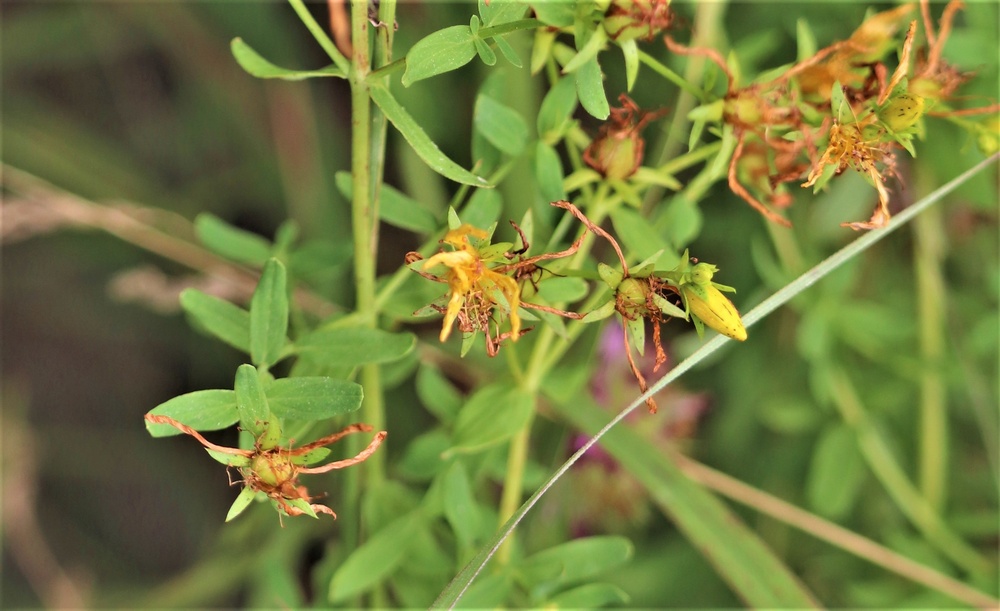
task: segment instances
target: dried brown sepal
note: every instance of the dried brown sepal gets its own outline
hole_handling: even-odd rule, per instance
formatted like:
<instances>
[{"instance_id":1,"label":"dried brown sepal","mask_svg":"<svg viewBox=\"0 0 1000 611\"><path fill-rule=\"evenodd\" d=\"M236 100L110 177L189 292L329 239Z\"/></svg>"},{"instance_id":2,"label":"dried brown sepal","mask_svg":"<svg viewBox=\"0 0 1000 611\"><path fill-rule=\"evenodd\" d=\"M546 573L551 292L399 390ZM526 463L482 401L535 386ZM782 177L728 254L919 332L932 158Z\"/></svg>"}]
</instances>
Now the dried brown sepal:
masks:
<instances>
[{"instance_id":1,"label":"dried brown sepal","mask_svg":"<svg viewBox=\"0 0 1000 611\"><path fill-rule=\"evenodd\" d=\"M373 431L373 427L360 423L350 425L338 432L296 448L278 446L265 450L258 441L252 451L221 446L208 441L199 432L167 416L148 414L144 417L149 422L172 426L198 440L205 447L221 453L243 456L249 459L249 465L237 468L242 479L232 483L240 483L256 492L262 492L277 504L287 516L305 515L303 510L288 501L305 501L315 513L323 513L337 518L333 510L323 505L310 503L320 496L310 496L308 489L297 482L299 474L315 474L348 467L361 463L373 454L388 435L385 431L378 432L366 448L353 457L317 467L306 467L296 463L295 459L315 449L329 445L350 434Z\"/></svg>"}]
</instances>

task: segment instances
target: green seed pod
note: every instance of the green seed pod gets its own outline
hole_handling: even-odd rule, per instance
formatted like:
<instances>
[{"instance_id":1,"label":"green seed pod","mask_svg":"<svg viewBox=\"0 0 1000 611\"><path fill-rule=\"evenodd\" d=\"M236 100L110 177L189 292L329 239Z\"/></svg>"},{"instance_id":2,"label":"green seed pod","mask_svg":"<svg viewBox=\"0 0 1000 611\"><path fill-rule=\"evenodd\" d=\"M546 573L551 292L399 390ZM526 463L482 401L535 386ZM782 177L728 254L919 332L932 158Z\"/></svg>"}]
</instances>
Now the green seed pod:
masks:
<instances>
[{"instance_id":1,"label":"green seed pod","mask_svg":"<svg viewBox=\"0 0 1000 611\"><path fill-rule=\"evenodd\" d=\"M290 480L294 477L296 468L287 455L283 455L279 453L263 453L254 457L251 463L250 468L256 475L261 482L269 486L278 487Z\"/></svg>"},{"instance_id":2,"label":"green seed pod","mask_svg":"<svg viewBox=\"0 0 1000 611\"><path fill-rule=\"evenodd\" d=\"M924 99L914 94L908 93L903 93L892 98L878 113L879 120L894 132L902 132L915 125L924 112Z\"/></svg>"},{"instance_id":3,"label":"green seed pod","mask_svg":"<svg viewBox=\"0 0 1000 611\"><path fill-rule=\"evenodd\" d=\"M648 282L643 279L629 277L624 279L618 287L617 291L617 295L625 311L622 314L629 318L633 318L636 316L643 316L646 312L646 298L648 291Z\"/></svg>"},{"instance_id":4,"label":"green seed pod","mask_svg":"<svg viewBox=\"0 0 1000 611\"><path fill-rule=\"evenodd\" d=\"M709 282L704 284L692 282L683 284L681 288L682 295L688 308L698 321L726 336L739 341L745 341L748 336L738 311L729 299L723 295L721 291Z\"/></svg>"}]
</instances>

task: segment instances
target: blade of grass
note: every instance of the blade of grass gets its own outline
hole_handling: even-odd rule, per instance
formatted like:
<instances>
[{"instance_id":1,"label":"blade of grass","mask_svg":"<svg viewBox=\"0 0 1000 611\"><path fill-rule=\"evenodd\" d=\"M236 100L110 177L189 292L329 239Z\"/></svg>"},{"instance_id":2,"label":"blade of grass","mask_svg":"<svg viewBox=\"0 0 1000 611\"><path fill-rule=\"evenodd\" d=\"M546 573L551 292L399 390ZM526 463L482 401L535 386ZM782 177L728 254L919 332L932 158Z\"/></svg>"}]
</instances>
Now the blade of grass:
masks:
<instances>
[{"instance_id":1,"label":"blade of grass","mask_svg":"<svg viewBox=\"0 0 1000 611\"><path fill-rule=\"evenodd\" d=\"M454 607L472 582L504 541L537 502L572 466L585 453L622 420L652 396L716 351L728 338L717 334L690 356L665 375L609 422L563 464L520 508L449 584L433 604L435 608ZM909 221L918 214L1000 159L1000 154L995 154L972 167L894 217L885 228L866 233L764 300L744 317L744 326L749 327L786 303L813 284Z\"/></svg>"},{"instance_id":2,"label":"blade of grass","mask_svg":"<svg viewBox=\"0 0 1000 611\"><path fill-rule=\"evenodd\" d=\"M912 560L854 532L828 521L678 453L675 458L683 474L723 495L784 523L799 529L837 547L906 578L952 597L956 600L980 608L1000 608L1000 601L945 574Z\"/></svg>"},{"instance_id":3,"label":"blade of grass","mask_svg":"<svg viewBox=\"0 0 1000 611\"><path fill-rule=\"evenodd\" d=\"M684 475L673 458L628 427L616 427L603 437L601 444L626 470L644 485L659 508L670 517L682 532L716 569L718 573L747 605L754 608L816 608L818 604L811 594L758 537L713 494ZM563 399L554 407L559 414L578 429L591 433L601 428L607 416L606 411L597 406L587 395L581 394L567 401Z\"/></svg>"}]
</instances>

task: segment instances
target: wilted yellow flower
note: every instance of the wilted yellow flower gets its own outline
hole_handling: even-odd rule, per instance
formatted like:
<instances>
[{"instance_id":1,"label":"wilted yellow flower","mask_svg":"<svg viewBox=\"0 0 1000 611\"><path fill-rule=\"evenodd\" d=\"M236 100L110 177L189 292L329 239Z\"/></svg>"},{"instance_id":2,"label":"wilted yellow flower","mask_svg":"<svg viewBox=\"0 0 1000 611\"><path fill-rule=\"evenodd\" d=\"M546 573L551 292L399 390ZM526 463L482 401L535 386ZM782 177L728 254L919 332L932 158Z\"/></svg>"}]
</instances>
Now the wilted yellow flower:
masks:
<instances>
[{"instance_id":1,"label":"wilted yellow flower","mask_svg":"<svg viewBox=\"0 0 1000 611\"><path fill-rule=\"evenodd\" d=\"M444 280L449 284L450 295L439 339L444 342L449 336L455 321L464 310L466 314L466 320L471 326L484 328L490 311L498 304L497 293L505 299L509 308L512 341L516 341L520 333L520 318L517 313L520 303L520 288L513 278L489 269L477 249L469 242L469 235L484 240L489 235L483 230L465 224L448 232L442 242L455 247L454 251L437 253L424 262L423 269L429 269L441 264L449 268Z\"/></svg>"}]
</instances>

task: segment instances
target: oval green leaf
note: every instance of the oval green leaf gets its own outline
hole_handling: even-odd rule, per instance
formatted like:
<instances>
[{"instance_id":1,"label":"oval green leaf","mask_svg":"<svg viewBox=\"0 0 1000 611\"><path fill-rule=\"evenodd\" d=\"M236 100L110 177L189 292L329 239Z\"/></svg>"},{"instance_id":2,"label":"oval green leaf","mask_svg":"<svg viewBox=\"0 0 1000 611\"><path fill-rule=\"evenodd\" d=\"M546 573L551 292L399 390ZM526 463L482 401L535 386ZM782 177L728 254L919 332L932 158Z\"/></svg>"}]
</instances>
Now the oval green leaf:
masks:
<instances>
[{"instance_id":1,"label":"oval green leaf","mask_svg":"<svg viewBox=\"0 0 1000 611\"><path fill-rule=\"evenodd\" d=\"M265 392L270 410L279 417L308 421L328 419L355 411L360 407L363 397L363 391L360 385L347 380L316 376L312 377L282 378L274 380Z\"/></svg>"},{"instance_id":2,"label":"oval green leaf","mask_svg":"<svg viewBox=\"0 0 1000 611\"><path fill-rule=\"evenodd\" d=\"M531 395L509 385L497 383L483 387L473 395L459 413L455 426L453 446L448 455L478 452L511 438L530 420L535 404Z\"/></svg>"},{"instance_id":3,"label":"oval green leaf","mask_svg":"<svg viewBox=\"0 0 1000 611\"><path fill-rule=\"evenodd\" d=\"M260 381L260 375L254 366L247 364L243 364L237 370L234 387L236 395L237 407L242 427L249 432L257 439L264 431L265 425L270 418L270 412L265 394Z\"/></svg>"},{"instance_id":4,"label":"oval green leaf","mask_svg":"<svg viewBox=\"0 0 1000 611\"><path fill-rule=\"evenodd\" d=\"M630 541L626 538L618 536L595 536L570 541L539 552L529 557L520 563L522 574L529 583L536 586L544 583L553 589L557 586L587 579L611 568L624 563L632 556L634 549Z\"/></svg>"},{"instance_id":5,"label":"oval green leaf","mask_svg":"<svg viewBox=\"0 0 1000 611\"><path fill-rule=\"evenodd\" d=\"M277 361L286 343L289 307L285 266L276 259L268 259L251 301L250 314L250 347L251 359L255 365L271 365Z\"/></svg>"},{"instance_id":6,"label":"oval green leaf","mask_svg":"<svg viewBox=\"0 0 1000 611\"><path fill-rule=\"evenodd\" d=\"M469 62L476 54L475 38L469 26L452 26L430 34L414 44L406 56L406 68L401 80L402 84L407 87L420 80L460 68Z\"/></svg>"},{"instance_id":7,"label":"oval green leaf","mask_svg":"<svg viewBox=\"0 0 1000 611\"><path fill-rule=\"evenodd\" d=\"M250 324L250 316L248 311L236 305L224 300L204 293L196 289L185 289L180 296L180 303L193 325L206 333L214 336L233 347L246 353L250 352L249 332Z\"/></svg>"},{"instance_id":8,"label":"oval green leaf","mask_svg":"<svg viewBox=\"0 0 1000 611\"><path fill-rule=\"evenodd\" d=\"M239 420L239 413L237 409L235 392L231 390L214 389L197 391L178 396L159 405L148 413L167 416L198 431L217 430L231 426ZM163 437L181 434L180 430L165 424L154 424L147 421L145 426L152 437Z\"/></svg>"},{"instance_id":9,"label":"oval green leaf","mask_svg":"<svg viewBox=\"0 0 1000 611\"><path fill-rule=\"evenodd\" d=\"M343 601L369 589L382 581L395 571L407 554L409 545L417 536L424 523L419 509L395 520L375 534L346 558L334 575L331 581L328 595L331 602Z\"/></svg>"},{"instance_id":10,"label":"oval green leaf","mask_svg":"<svg viewBox=\"0 0 1000 611\"><path fill-rule=\"evenodd\" d=\"M859 450L856 434L849 426L838 423L824 430L815 446L806 485L806 496L811 507L823 516L834 519L842 518L847 515L857 499L866 475L863 459Z\"/></svg>"},{"instance_id":11,"label":"oval green leaf","mask_svg":"<svg viewBox=\"0 0 1000 611\"><path fill-rule=\"evenodd\" d=\"M196 218L194 224L196 233L200 241L209 249L223 257L233 261L249 264L256 267L262 266L270 256L271 250L270 242L257 234L232 226L221 219L209 213L201 213Z\"/></svg>"},{"instance_id":12,"label":"oval green leaf","mask_svg":"<svg viewBox=\"0 0 1000 611\"><path fill-rule=\"evenodd\" d=\"M521 153L524 149L530 136L527 125L519 113L511 108L486 95L477 96L473 120L475 128L480 133L492 144L508 155L515 156Z\"/></svg>"},{"instance_id":13,"label":"oval green leaf","mask_svg":"<svg viewBox=\"0 0 1000 611\"><path fill-rule=\"evenodd\" d=\"M604 87L601 69L596 57L585 63L573 73L575 79L578 96L581 104L588 113L600 120L606 120L610 113L610 109Z\"/></svg>"},{"instance_id":14,"label":"oval green leaf","mask_svg":"<svg viewBox=\"0 0 1000 611\"><path fill-rule=\"evenodd\" d=\"M382 363L394 361L404 356L412 350L416 342L415 336L410 333L394 333L378 329L354 327L325 329L318 330L298 340L294 346L295 353L306 355L324 365L332 367L352 367L370 363Z\"/></svg>"}]
</instances>

